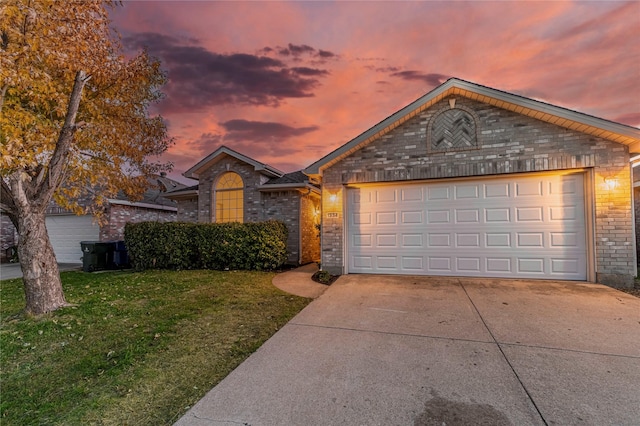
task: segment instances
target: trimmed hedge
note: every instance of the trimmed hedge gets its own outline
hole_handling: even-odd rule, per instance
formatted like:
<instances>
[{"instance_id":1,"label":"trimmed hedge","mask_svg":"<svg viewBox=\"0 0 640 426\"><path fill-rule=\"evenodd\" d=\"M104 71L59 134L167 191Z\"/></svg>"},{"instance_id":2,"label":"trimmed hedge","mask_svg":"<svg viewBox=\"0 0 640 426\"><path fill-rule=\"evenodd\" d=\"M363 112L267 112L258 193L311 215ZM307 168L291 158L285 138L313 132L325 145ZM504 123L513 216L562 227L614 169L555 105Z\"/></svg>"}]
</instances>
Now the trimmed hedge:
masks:
<instances>
[{"instance_id":1,"label":"trimmed hedge","mask_svg":"<svg viewBox=\"0 0 640 426\"><path fill-rule=\"evenodd\" d=\"M210 223L202 224L175 222L154 222L126 223L124 237L131 264L136 270L155 269L270 270L277 269L287 261L286 244L288 233L285 223L277 221L252 223Z\"/></svg>"}]
</instances>

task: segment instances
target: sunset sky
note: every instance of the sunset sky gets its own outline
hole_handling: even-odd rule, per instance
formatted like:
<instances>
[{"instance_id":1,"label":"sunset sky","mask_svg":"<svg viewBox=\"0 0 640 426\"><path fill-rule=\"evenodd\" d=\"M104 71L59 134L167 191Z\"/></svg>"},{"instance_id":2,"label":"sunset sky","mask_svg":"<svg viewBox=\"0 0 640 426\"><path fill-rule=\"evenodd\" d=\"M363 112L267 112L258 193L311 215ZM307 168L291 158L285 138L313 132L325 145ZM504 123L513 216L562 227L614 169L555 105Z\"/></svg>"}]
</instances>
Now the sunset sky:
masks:
<instances>
[{"instance_id":1,"label":"sunset sky","mask_svg":"<svg viewBox=\"0 0 640 426\"><path fill-rule=\"evenodd\" d=\"M628 2L492 2L486 1L464 2L288 2L138 1L127 2L112 13L114 27L120 32L126 50L136 50L145 45L153 56L160 58L169 80L164 89L166 97L158 107L176 141L164 158L174 163L174 178L222 144L286 172L302 169L450 78L455 77L629 125L640 127L640 1Z\"/></svg>"}]
</instances>

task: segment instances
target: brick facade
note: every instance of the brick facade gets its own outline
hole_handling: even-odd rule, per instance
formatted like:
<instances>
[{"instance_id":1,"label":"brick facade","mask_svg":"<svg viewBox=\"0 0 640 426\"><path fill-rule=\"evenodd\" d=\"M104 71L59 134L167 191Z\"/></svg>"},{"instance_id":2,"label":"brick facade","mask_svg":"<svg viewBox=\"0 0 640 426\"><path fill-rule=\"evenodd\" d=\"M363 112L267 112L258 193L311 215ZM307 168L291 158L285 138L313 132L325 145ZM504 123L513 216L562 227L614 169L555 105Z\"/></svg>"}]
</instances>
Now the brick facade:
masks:
<instances>
[{"instance_id":1,"label":"brick facade","mask_svg":"<svg viewBox=\"0 0 640 426\"><path fill-rule=\"evenodd\" d=\"M301 197L300 202L300 209L301 213L300 218L300 228L302 251L301 264L320 261L320 238L319 231L317 227L320 223L320 197L315 195L310 194Z\"/></svg>"},{"instance_id":2,"label":"brick facade","mask_svg":"<svg viewBox=\"0 0 640 426\"><path fill-rule=\"evenodd\" d=\"M177 199L176 202L178 211L177 212L177 221L182 222L194 223L198 222L198 196L184 199Z\"/></svg>"},{"instance_id":3,"label":"brick facade","mask_svg":"<svg viewBox=\"0 0 640 426\"><path fill-rule=\"evenodd\" d=\"M225 172L234 172L240 175L243 181L244 189L244 221L249 222L254 222L263 220L261 198L258 188L260 184L266 182L266 177L255 171L254 167L244 162L238 160L232 157L226 157L225 159L217 162L200 174L198 194L198 222L211 222L215 219L212 214L213 198L213 188L218 177Z\"/></svg>"},{"instance_id":4,"label":"brick facade","mask_svg":"<svg viewBox=\"0 0 640 426\"><path fill-rule=\"evenodd\" d=\"M178 220L182 221L207 223L216 221L211 209L215 201L214 187L220 175L227 172L234 172L241 176L243 183L243 210L244 222L254 222L270 220L278 220L284 222L288 230L287 253L287 262L291 264L303 264L320 260L320 244L315 224L319 222L318 212L320 203L318 195L306 194L307 190L300 188L271 189L265 184L269 178L255 169L253 165L227 155L199 173L198 198L189 200L178 199Z\"/></svg>"},{"instance_id":5,"label":"brick facade","mask_svg":"<svg viewBox=\"0 0 640 426\"><path fill-rule=\"evenodd\" d=\"M298 264L300 260L300 230L298 225L300 218L300 193L296 190L291 190L287 191L277 191L262 193L263 205L262 214L258 220L279 220L285 223L288 231L287 250L287 263Z\"/></svg>"},{"instance_id":6,"label":"brick facade","mask_svg":"<svg viewBox=\"0 0 640 426\"><path fill-rule=\"evenodd\" d=\"M100 227L100 241L113 241L124 240L124 230L126 223L136 223L148 221L167 222L176 221L177 216L176 211L155 209L126 205L112 204L108 206L106 213L107 222Z\"/></svg>"},{"instance_id":7,"label":"brick facade","mask_svg":"<svg viewBox=\"0 0 640 426\"><path fill-rule=\"evenodd\" d=\"M495 175L514 173L576 169L587 170L591 187L586 192L591 195L594 220L594 241L596 281L615 286L632 286L636 260L634 254L629 155L627 146L541 121L487 104L457 96L456 106L472 113L476 120L477 147L437 152L432 151L427 131L434 116L450 107L448 99L444 99L324 170L323 185L322 266L332 273L344 273L343 219L341 210L329 216L332 205L329 201L330 193L342 198L344 185L351 183L376 182L387 182ZM604 178L615 178L619 187L614 191L604 189Z\"/></svg>"}]
</instances>

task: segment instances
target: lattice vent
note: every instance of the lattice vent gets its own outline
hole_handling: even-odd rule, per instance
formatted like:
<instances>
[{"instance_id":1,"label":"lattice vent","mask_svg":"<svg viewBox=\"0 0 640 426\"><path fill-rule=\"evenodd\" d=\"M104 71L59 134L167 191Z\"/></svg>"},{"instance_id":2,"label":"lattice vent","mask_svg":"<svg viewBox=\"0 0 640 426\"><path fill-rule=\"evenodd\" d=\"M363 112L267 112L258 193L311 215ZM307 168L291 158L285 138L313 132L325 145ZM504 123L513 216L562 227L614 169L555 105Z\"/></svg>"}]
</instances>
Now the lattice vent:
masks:
<instances>
[{"instance_id":1,"label":"lattice vent","mask_svg":"<svg viewBox=\"0 0 640 426\"><path fill-rule=\"evenodd\" d=\"M477 146L476 127L473 117L468 113L461 109L450 109L439 114L434 120L431 131L431 151L444 151L474 148Z\"/></svg>"}]
</instances>

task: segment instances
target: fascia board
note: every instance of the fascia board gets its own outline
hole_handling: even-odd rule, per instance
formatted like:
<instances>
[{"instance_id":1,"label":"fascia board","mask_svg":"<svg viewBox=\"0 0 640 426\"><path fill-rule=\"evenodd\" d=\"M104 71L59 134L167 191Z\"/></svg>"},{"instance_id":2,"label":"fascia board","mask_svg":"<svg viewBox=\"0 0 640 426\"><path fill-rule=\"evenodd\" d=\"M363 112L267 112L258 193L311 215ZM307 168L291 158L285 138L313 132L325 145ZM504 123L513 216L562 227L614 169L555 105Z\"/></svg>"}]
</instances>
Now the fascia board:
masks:
<instances>
[{"instance_id":1,"label":"fascia board","mask_svg":"<svg viewBox=\"0 0 640 426\"><path fill-rule=\"evenodd\" d=\"M223 145L183 173L185 177L198 180L200 170L206 167L222 154L226 154L250 165L257 171L273 177L280 177L284 175L284 173L277 169L266 164L256 161L225 146Z\"/></svg>"}]
</instances>

